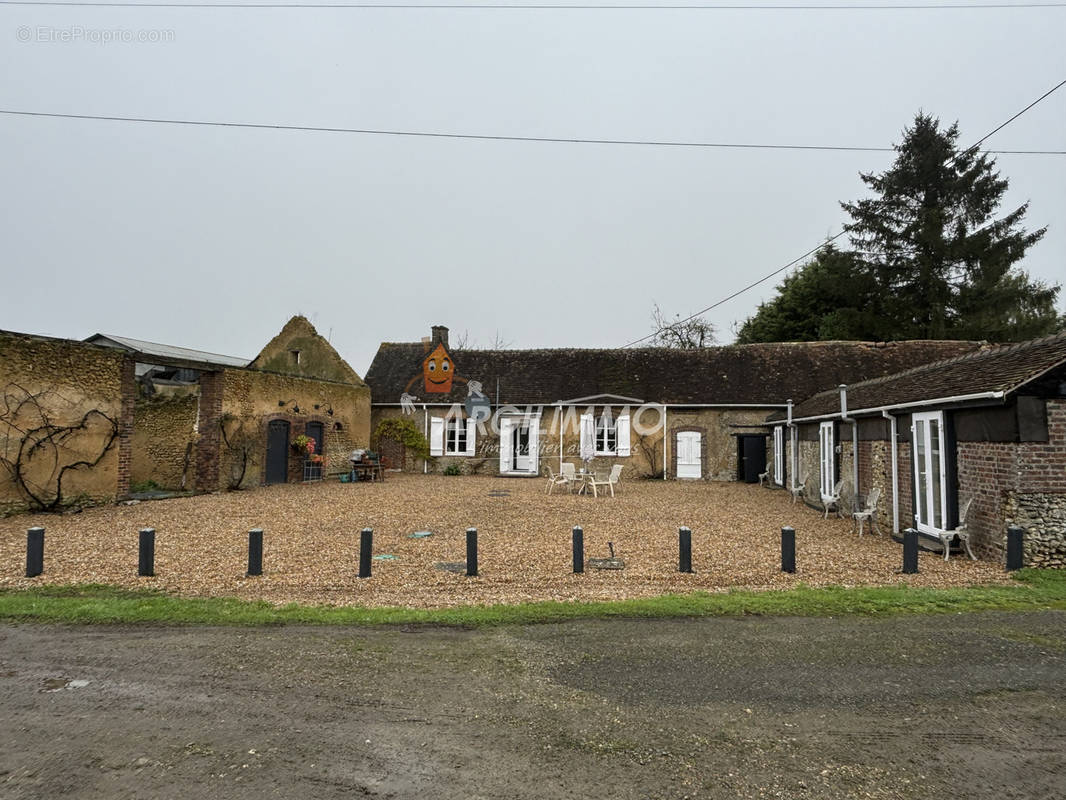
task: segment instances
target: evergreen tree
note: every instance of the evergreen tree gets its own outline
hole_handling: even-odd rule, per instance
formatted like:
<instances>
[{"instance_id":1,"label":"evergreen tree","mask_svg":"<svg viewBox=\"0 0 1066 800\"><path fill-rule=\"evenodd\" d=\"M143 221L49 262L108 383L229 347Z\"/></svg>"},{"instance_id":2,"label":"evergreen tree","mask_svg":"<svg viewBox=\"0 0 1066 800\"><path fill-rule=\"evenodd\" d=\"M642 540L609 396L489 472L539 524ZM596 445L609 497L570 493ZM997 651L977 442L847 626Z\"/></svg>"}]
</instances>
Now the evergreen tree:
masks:
<instances>
[{"instance_id":1,"label":"evergreen tree","mask_svg":"<svg viewBox=\"0 0 1066 800\"><path fill-rule=\"evenodd\" d=\"M1009 183L996 172L994 159L974 150L958 151L958 123L943 131L937 119L920 113L911 128L905 130L894 165L884 173L860 175L875 197L841 205L854 220L847 227L852 243L879 283L882 309L890 324L892 338L974 338L1015 341L1051 333L1059 325L1054 303L1059 289L1034 280L1014 266L1046 232L1046 227L1030 233L1021 227L1028 203L998 219L994 217Z\"/></svg>"},{"instance_id":2,"label":"evergreen tree","mask_svg":"<svg viewBox=\"0 0 1066 800\"><path fill-rule=\"evenodd\" d=\"M1064 319L1054 309L1060 287L1033 280L1015 265L1046 232L1046 227L1029 233L1021 227L1028 203L997 219L996 214L1009 183L996 172L994 159L975 151L958 151L958 124L942 131L938 120L920 113L905 132L893 166L881 174L860 174L875 196L842 206L853 219L847 226L854 252L842 252L830 246L820 251L813 260L781 283L778 296L763 305L739 329L737 342L837 339L899 340L920 338L1019 341L1063 329Z\"/></svg>"}]
</instances>

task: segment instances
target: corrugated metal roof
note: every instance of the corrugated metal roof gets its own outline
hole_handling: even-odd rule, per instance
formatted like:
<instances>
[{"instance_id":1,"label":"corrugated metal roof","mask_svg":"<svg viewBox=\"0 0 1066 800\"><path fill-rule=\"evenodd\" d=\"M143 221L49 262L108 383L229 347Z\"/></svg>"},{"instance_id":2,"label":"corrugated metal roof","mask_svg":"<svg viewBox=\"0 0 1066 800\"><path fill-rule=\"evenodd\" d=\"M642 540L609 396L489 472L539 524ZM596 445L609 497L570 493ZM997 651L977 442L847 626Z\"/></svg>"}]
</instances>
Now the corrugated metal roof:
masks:
<instances>
[{"instance_id":1,"label":"corrugated metal roof","mask_svg":"<svg viewBox=\"0 0 1066 800\"><path fill-rule=\"evenodd\" d=\"M123 349L149 358L154 357L163 361L176 360L201 363L214 366L247 367L251 360L237 357L213 353L108 334L97 333L87 338L86 342Z\"/></svg>"}]
</instances>

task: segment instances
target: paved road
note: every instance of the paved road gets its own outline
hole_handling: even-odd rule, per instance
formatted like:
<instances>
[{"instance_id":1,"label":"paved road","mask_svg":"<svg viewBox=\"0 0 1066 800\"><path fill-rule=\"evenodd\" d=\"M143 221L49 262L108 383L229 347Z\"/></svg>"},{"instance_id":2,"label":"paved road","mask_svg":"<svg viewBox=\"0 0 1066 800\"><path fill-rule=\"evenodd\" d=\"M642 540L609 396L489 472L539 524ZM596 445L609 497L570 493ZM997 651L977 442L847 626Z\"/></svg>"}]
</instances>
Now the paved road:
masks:
<instances>
[{"instance_id":1,"label":"paved road","mask_svg":"<svg viewBox=\"0 0 1066 800\"><path fill-rule=\"evenodd\" d=\"M1066 612L901 617L889 620L760 618L657 621L613 620L479 630L432 628L260 628L0 626L0 798L520 798L1049 798L1066 796Z\"/></svg>"}]
</instances>

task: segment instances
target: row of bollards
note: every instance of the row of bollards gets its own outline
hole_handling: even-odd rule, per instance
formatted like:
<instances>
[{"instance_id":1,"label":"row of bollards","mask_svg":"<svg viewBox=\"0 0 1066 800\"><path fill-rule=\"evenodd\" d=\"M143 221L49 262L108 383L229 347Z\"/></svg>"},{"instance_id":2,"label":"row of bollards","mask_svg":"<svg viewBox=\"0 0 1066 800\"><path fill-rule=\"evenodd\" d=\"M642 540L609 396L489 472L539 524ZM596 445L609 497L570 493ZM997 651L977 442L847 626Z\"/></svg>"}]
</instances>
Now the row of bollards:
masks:
<instances>
[{"instance_id":1,"label":"row of bollards","mask_svg":"<svg viewBox=\"0 0 1066 800\"><path fill-rule=\"evenodd\" d=\"M45 528L34 527L27 530L26 578L39 577L44 571L44 546ZM152 527L139 530L138 576L154 577L155 531ZM1007 529L1006 570L1011 571L1022 569L1024 531L1016 526ZM263 572L263 529L253 529L248 532L248 576L261 576ZM791 526L781 528L781 572L796 573L796 532ZM918 574L918 530L905 529L903 539L903 574ZM678 573L692 574L692 530L683 525L679 530L679 546ZM359 578L371 578L371 564L373 549L373 529L363 528L360 536ZM478 547L477 528L471 527L466 530L466 576L473 577L478 576ZM572 561L574 574L583 574L585 564L583 527L575 526L572 530Z\"/></svg>"}]
</instances>

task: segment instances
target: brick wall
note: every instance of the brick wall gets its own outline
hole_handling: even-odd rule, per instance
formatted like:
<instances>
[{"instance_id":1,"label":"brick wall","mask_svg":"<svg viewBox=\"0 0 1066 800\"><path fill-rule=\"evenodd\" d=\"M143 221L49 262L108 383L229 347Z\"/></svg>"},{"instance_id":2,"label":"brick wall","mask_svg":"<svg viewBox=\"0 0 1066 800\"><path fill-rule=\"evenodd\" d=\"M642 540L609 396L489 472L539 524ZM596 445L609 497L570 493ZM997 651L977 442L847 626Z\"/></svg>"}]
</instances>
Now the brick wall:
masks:
<instances>
[{"instance_id":1,"label":"brick wall","mask_svg":"<svg viewBox=\"0 0 1066 800\"><path fill-rule=\"evenodd\" d=\"M196 479L195 483L197 491L216 491L220 488L219 481L219 463L221 447L221 433L219 425L221 419L224 382L224 371L201 373L197 428L198 436L195 449Z\"/></svg>"}]
</instances>

